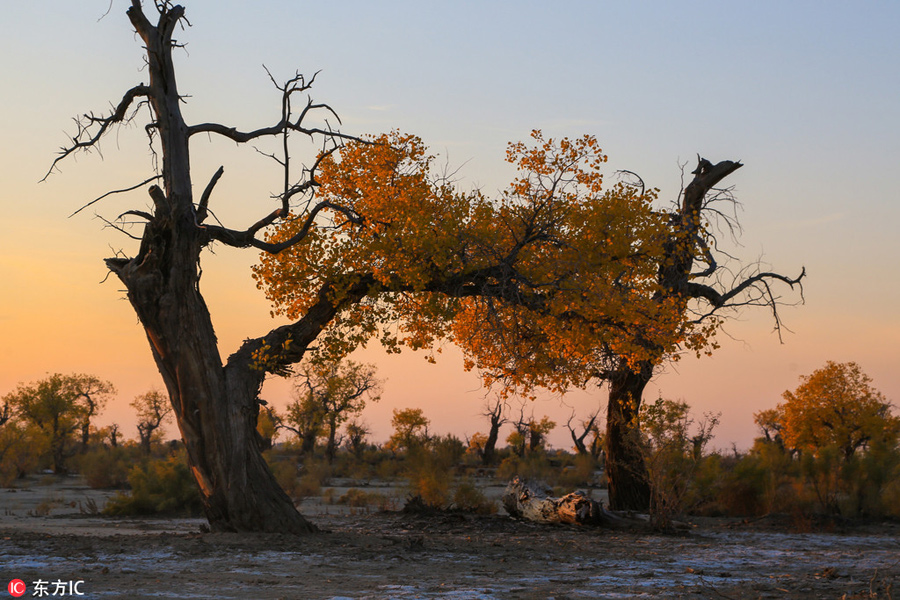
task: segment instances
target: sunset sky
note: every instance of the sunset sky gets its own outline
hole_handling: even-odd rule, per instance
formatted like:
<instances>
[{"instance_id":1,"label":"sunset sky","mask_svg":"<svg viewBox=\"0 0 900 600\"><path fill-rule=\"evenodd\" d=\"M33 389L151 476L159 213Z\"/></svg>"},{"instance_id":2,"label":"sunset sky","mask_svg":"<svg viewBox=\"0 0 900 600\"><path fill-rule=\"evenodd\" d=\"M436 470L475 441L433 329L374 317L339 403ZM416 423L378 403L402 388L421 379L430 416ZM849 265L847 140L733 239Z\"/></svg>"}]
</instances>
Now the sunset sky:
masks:
<instances>
[{"instance_id":1,"label":"sunset sky","mask_svg":"<svg viewBox=\"0 0 900 600\"><path fill-rule=\"evenodd\" d=\"M262 65L279 80L320 70L312 96L336 109L348 134L377 133L395 128L419 135L458 174L459 186L495 194L509 183L513 171L503 162L506 142L525 139L537 127L549 137L596 135L608 157L609 182L618 168L637 172L670 203L680 191L682 164L692 171L698 153L712 161L741 160L746 166L728 179L741 203L741 239L721 236L727 250L747 263L758 260L789 276L806 266L805 305L782 309L787 331L781 345L766 311L746 312L728 326L714 358L687 358L658 375L647 395L686 400L697 412L722 412L716 446L747 448L756 434L751 415L780 401L782 392L828 361L857 361L888 399L900 404L900 35L900 2L537 2L289 1L185 0L190 27L176 36L188 46L176 54L189 122L216 121L246 129L275 124L281 102ZM133 186L153 173L142 125L124 128L106 139L99 153L80 156L40 183L57 151L75 131L72 116L104 112L129 88L146 80L140 45L124 13L129 3L118 0L44 0L6 4L0 28L0 71L3 75L0 158L0 395L54 372L86 372L114 382L119 391L100 423L119 422L128 437L137 436L128 404L136 395L161 384L141 329L116 279L107 277L102 260L120 250L133 255L136 243L101 222L149 202L144 190L110 198L69 219L78 208L108 191ZM487 393L451 347L435 367L413 353L388 358L374 345L356 357L377 364L385 382L383 399L363 415L381 441L389 435L391 409L420 405L437 433L471 434L486 427L479 414ZM195 185L202 187L220 163L227 169L211 206L225 223L243 227L271 209L269 195L281 186L271 162L251 149L199 138L192 145ZM257 255L221 247L204 257L202 288L213 315L224 359L245 337L256 337L275 325L249 274ZM558 447L569 447L564 425L573 408L581 417L600 405L604 394L591 390L529 404L537 416L550 415L561 425L550 439ZM279 408L288 401L288 384L273 382L262 395Z\"/></svg>"}]
</instances>

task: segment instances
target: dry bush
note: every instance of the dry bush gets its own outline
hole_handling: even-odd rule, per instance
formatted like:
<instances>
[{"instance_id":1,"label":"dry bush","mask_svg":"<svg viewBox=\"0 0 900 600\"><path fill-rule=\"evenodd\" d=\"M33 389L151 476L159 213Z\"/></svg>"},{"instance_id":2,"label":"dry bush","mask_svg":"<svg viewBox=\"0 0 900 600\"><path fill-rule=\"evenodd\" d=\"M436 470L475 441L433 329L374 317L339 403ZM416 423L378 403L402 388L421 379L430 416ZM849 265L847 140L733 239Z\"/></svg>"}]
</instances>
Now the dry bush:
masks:
<instances>
[{"instance_id":1,"label":"dry bush","mask_svg":"<svg viewBox=\"0 0 900 600\"><path fill-rule=\"evenodd\" d=\"M472 482L467 480L463 480L457 486L454 492L452 500L452 507L461 511L484 515L496 514L497 510L497 506L496 502L488 500L482 491Z\"/></svg>"},{"instance_id":2,"label":"dry bush","mask_svg":"<svg viewBox=\"0 0 900 600\"><path fill-rule=\"evenodd\" d=\"M98 489L125 488L128 484L128 477L135 462L138 458L138 453L135 449L123 447L112 448L98 447L77 458L77 467L80 473L91 488Z\"/></svg>"},{"instance_id":3,"label":"dry bush","mask_svg":"<svg viewBox=\"0 0 900 600\"><path fill-rule=\"evenodd\" d=\"M185 452L183 450L165 459L156 459L134 467L127 478L132 490L128 493L119 493L108 501L102 513L110 515L145 515L166 514L173 515L184 514L195 516L203 512L198 488L188 466Z\"/></svg>"}]
</instances>

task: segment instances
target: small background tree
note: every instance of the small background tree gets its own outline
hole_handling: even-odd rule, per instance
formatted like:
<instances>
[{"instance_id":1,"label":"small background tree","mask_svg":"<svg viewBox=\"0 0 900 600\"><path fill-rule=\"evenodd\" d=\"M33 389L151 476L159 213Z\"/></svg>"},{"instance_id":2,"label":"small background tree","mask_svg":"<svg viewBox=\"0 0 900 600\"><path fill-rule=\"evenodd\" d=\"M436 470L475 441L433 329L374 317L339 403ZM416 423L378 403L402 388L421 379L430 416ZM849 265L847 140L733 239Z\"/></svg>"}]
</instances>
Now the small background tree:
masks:
<instances>
[{"instance_id":1,"label":"small background tree","mask_svg":"<svg viewBox=\"0 0 900 600\"><path fill-rule=\"evenodd\" d=\"M791 456L799 455L801 468L821 507L832 514L885 513L881 501L885 487L900 475L900 454L897 449L900 438L900 419L892 413L892 404L874 387L870 379L855 362L839 363L828 361L825 366L806 376L801 376L801 384L793 391L783 392L784 404L756 414L756 421L763 429L765 436L782 445Z\"/></svg>"},{"instance_id":2,"label":"small background tree","mask_svg":"<svg viewBox=\"0 0 900 600\"><path fill-rule=\"evenodd\" d=\"M66 473L66 460L89 445L91 421L100 413L107 400L115 391L113 385L94 376L81 374L68 375L55 374L29 385L20 385L3 399L4 406L8 405L15 416L41 438L47 449L49 463L55 473Z\"/></svg>"},{"instance_id":3,"label":"small background tree","mask_svg":"<svg viewBox=\"0 0 900 600\"><path fill-rule=\"evenodd\" d=\"M423 446L430 438L428 430L430 420L424 416L423 410L419 408L409 408L405 409L393 409L392 422L393 432L384 447L393 452L407 452L412 449Z\"/></svg>"},{"instance_id":4,"label":"small background tree","mask_svg":"<svg viewBox=\"0 0 900 600\"><path fill-rule=\"evenodd\" d=\"M665 530L671 527L673 518L685 512L691 504L695 477L704 455L704 451L719 420L719 415L707 413L697 425L690 416L690 406L685 402L658 398L655 402L643 405L640 412L642 441L648 471L651 494L650 517L654 527Z\"/></svg>"},{"instance_id":5,"label":"small background tree","mask_svg":"<svg viewBox=\"0 0 900 600\"><path fill-rule=\"evenodd\" d=\"M151 446L154 436L171 416L172 409L167 395L158 390L154 389L136 397L130 404L135 411L138 421L137 425L140 446L146 455L151 455Z\"/></svg>"}]
</instances>

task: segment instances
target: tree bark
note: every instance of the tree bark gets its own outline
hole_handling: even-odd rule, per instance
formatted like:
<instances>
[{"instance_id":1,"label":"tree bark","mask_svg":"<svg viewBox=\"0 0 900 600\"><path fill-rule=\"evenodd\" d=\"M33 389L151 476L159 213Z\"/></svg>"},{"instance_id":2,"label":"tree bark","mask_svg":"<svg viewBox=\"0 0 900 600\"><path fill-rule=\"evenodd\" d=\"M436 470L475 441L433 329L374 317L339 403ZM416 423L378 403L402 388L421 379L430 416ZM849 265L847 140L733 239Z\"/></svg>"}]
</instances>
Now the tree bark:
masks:
<instances>
[{"instance_id":1,"label":"tree bark","mask_svg":"<svg viewBox=\"0 0 900 600\"><path fill-rule=\"evenodd\" d=\"M639 421L638 417L643 393L653 371L653 365L649 361L641 363L640 371L636 372L623 363L609 382L609 396L607 408L606 451L605 466L608 483L610 509L645 511L649 509L650 503L649 476L641 447Z\"/></svg>"}]
</instances>

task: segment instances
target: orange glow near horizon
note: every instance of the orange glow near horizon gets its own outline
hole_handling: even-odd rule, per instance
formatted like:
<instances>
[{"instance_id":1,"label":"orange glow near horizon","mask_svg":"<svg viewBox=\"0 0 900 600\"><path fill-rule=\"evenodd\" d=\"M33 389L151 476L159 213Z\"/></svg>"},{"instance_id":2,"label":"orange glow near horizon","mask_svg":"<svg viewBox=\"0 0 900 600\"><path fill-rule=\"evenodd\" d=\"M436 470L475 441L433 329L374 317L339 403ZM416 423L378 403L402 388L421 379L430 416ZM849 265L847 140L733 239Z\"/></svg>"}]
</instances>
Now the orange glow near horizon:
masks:
<instances>
[{"instance_id":1,"label":"orange glow near horizon","mask_svg":"<svg viewBox=\"0 0 900 600\"><path fill-rule=\"evenodd\" d=\"M613 185L620 169L639 173L664 204L679 198L682 165L699 153L711 160L738 159L745 165L729 183L740 201L741 240L722 232L719 242L747 265L763 259L762 268L793 275L806 266L805 306L785 308L781 316L791 331L780 345L766 309L743 311L719 337L722 347L710 358L686 358L657 375L645 395L687 401L696 416L708 411L723 413L713 446L748 448L756 434L752 414L781 402L781 393L829 360L858 362L888 399L900 404L900 272L897 267L900 175L900 80L890 76L900 52L900 2L861 12L850 3L815 12L799 4L732 3L686 21L679 5L534 5L533 10L509 11L487 2L483 8L492 35L475 36L464 10L440 15L399 5L319 3L305 8L302 18L320 24L342 21L343 41L336 46L331 27L308 27L298 39L296 10L273 22L250 4L236 3L226 15L213 3L194 3L185 37L191 51L178 56L179 88L187 96L184 111L191 122L217 121L247 129L277 122L281 101L259 64L267 64L276 76L321 70L315 96L341 114L342 131L359 135L397 129L419 134L464 190L478 187L491 197L509 184L510 168L502 161L507 142L525 139L533 128L555 138L595 135L609 159L603 185ZM93 210L107 219L150 204L145 190L110 196L71 219L69 215L100 195L145 180L153 171L143 124L120 128L97 152L70 160L40 185L59 145L71 142L72 116L103 109L143 78L140 46L118 4L100 21L107 2L94 12L80 3L60 3L50 13L38 2L18 2L11 11L0 63L6 89L2 119L0 219L0 395L52 373L88 373L112 382L119 392L98 423L118 422L127 437L137 437L129 401L162 383L141 327L119 284L104 268L103 257L135 253L136 242L93 217ZM379 442L388 438L393 408L422 407L435 432L465 436L485 429L482 407L486 393L476 374L464 372L459 351L449 347L432 366L414 352L390 357L374 344L353 358L376 364L386 382L382 400L363 413ZM270 195L281 186L277 164L251 149L203 138L191 143L195 183L200 190L219 165L227 166L210 204L224 223L245 227L273 208ZM277 322L249 275L256 253L219 247L204 256L201 286L215 325L223 360L246 338L262 335ZM565 424L571 413L588 414L604 400L602 390L537 399L530 407L558 422L549 442L562 449L571 446ZM290 400L290 382L271 381L262 396L280 408ZM683 73L703 64L708 88L698 109L698 80ZM413 53L406 45L412 34L419 45ZM72 28L85 33L71 46ZM557 35L521 36L536 29Z\"/></svg>"}]
</instances>

